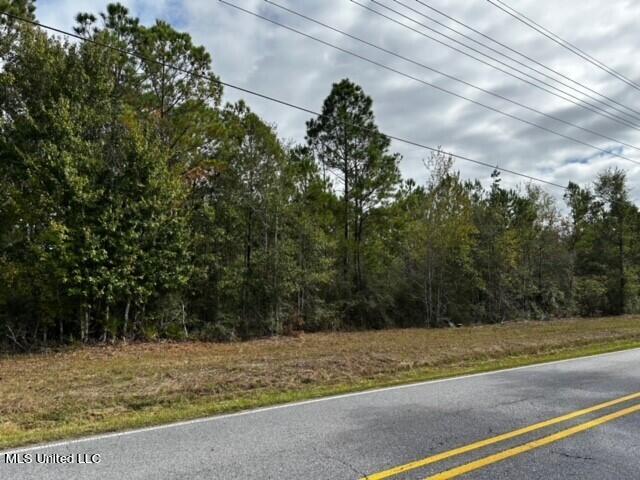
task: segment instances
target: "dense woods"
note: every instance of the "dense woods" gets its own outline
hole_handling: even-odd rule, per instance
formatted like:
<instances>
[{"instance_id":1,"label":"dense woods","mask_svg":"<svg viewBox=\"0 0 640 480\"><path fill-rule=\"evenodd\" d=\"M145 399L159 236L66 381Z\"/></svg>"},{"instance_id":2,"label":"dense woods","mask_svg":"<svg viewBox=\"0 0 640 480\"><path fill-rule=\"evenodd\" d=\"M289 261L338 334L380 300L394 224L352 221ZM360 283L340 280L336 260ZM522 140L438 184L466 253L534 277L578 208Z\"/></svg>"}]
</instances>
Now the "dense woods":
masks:
<instances>
[{"instance_id":1,"label":"dense woods","mask_svg":"<svg viewBox=\"0 0 640 480\"><path fill-rule=\"evenodd\" d=\"M535 184L506 189L496 171L489 185L463 180L444 151L424 158L428 179L422 186L399 175L400 156L391 151L390 140L377 129L370 96L346 78L329 87L321 115L308 120L306 142L298 146L281 141L274 125L256 115L245 102L226 104L208 52L164 21L145 27L121 5L111 4L103 14L78 14L75 30L80 35L99 43L70 41L24 23L2 19L0 41L0 340L18 350L53 342L106 341L117 339L195 338L221 340L329 329L423 326L432 327L573 315L619 314L640 311L640 212L630 199L624 170L607 169L589 186L568 185L564 206ZM0 1L0 7L24 16L35 15L32 1ZM105 48L105 44L142 54L138 57Z\"/></svg>"}]
</instances>

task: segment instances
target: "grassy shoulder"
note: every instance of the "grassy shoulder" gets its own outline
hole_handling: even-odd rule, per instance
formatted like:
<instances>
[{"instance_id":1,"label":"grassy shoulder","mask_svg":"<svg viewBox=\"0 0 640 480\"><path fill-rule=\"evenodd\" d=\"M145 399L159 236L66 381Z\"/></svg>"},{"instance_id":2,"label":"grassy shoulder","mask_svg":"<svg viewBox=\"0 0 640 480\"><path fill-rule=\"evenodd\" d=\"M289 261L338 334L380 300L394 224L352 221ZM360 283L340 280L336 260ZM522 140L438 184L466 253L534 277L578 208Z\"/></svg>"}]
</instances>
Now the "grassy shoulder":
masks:
<instances>
[{"instance_id":1,"label":"grassy shoulder","mask_svg":"<svg viewBox=\"0 0 640 480\"><path fill-rule=\"evenodd\" d=\"M280 338L231 344L183 343L121 345L80 348L64 352L0 358L0 449L33 443L146 426L335 394L526 365L536 363L640 347L640 316L626 316L613 318L556 320L547 322L526 322L437 330L408 329L371 332L310 334L295 338Z\"/></svg>"}]
</instances>

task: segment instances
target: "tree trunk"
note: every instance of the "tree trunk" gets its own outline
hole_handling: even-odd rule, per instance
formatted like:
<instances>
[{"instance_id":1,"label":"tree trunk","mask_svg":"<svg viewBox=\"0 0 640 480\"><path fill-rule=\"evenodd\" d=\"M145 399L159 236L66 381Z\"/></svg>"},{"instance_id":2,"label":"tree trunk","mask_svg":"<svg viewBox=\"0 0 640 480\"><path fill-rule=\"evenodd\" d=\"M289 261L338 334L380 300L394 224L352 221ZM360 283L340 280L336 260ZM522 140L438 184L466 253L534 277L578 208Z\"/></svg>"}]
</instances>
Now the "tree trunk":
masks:
<instances>
[{"instance_id":1,"label":"tree trunk","mask_svg":"<svg viewBox=\"0 0 640 480\"><path fill-rule=\"evenodd\" d=\"M125 307L124 316L123 332L123 336L126 340L127 336L127 333L129 321L129 318L131 301L132 300L128 299Z\"/></svg>"},{"instance_id":2,"label":"tree trunk","mask_svg":"<svg viewBox=\"0 0 640 480\"><path fill-rule=\"evenodd\" d=\"M279 257L279 247L278 243L279 237L279 217L276 210L275 216L274 237L273 248L274 248L273 283L273 288L275 296L274 303L274 314L276 326L276 333L280 333L282 330L280 315L280 292L278 287L279 277L278 279Z\"/></svg>"},{"instance_id":3,"label":"tree trunk","mask_svg":"<svg viewBox=\"0 0 640 480\"><path fill-rule=\"evenodd\" d=\"M619 243L618 247L619 253L619 286L620 290L619 295L619 314L624 314L626 305L625 293L626 283L624 261L624 238L623 225L620 225L619 230Z\"/></svg>"},{"instance_id":4,"label":"tree trunk","mask_svg":"<svg viewBox=\"0 0 640 480\"><path fill-rule=\"evenodd\" d=\"M363 220L360 214L357 219L355 237L355 257L356 279L356 285L358 291L362 291L364 286L364 282L363 278L361 256L362 234Z\"/></svg>"},{"instance_id":5,"label":"tree trunk","mask_svg":"<svg viewBox=\"0 0 640 480\"><path fill-rule=\"evenodd\" d=\"M343 128L344 135L343 142L343 164L344 186L344 239L345 243L344 250L343 266L344 272L344 277L347 283L348 289L347 294L350 299L350 284L351 280L349 277L349 253L350 247L349 243L350 237L350 181L349 156L349 152L346 125Z\"/></svg>"},{"instance_id":6,"label":"tree trunk","mask_svg":"<svg viewBox=\"0 0 640 480\"><path fill-rule=\"evenodd\" d=\"M105 324L103 330L103 334L102 343L106 342L109 325L110 317L110 307L107 303L106 307L105 316ZM115 335L116 334L112 333L112 339L115 339Z\"/></svg>"},{"instance_id":7,"label":"tree trunk","mask_svg":"<svg viewBox=\"0 0 640 480\"><path fill-rule=\"evenodd\" d=\"M89 313L89 307L85 306L81 315L80 328L81 343L85 343L88 341L89 323L90 314Z\"/></svg>"},{"instance_id":8,"label":"tree trunk","mask_svg":"<svg viewBox=\"0 0 640 480\"><path fill-rule=\"evenodd\" d=\"M186 310L184 302L181 302L181 311L182 323L185 336L187 339L189 336L189 334L186 323Z\"/></svg>"}]
</instances>

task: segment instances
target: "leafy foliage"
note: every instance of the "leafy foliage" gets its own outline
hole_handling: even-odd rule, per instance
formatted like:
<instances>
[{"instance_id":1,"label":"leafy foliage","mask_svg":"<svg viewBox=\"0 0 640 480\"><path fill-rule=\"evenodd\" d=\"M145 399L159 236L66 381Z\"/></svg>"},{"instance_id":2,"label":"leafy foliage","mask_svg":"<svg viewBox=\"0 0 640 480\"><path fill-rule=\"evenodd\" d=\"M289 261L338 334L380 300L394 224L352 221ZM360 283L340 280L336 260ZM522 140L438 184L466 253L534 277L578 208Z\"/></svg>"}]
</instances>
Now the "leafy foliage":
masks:
<instances>
[{"instance_id":1,"label":"leafy foliage","mask_svg":"<svg viewBox=\"0 0 640 480\"><path fill-rule=\"evenodd\" d=\"M274 126L263 120L243 102L222 105L222 87L212 68L210 53L163 21L146 28L120 4L110 4L102 14L81 13L77 16L76 33L99 43L68 43L21 22L0 22L0 339L21 350L52 342L171 338L231 339L329 329L398 326L440 326L569 315L619 314L640 311L640 213L630 198L624 171L605 170L591 187L568 186L566 215L548 194L533 185L504 189L497 172L488 187L461 178L449 156L439 151L425 161L428 178L423 186L401 178L390 140L377 129L371 97L347 78L333 85L319 117L307 121L306 145L285 144ZM35 19L34 1L4 0L0 8ZM99 44L139 53L129 56Z\"/></svg>"}]
</instances>

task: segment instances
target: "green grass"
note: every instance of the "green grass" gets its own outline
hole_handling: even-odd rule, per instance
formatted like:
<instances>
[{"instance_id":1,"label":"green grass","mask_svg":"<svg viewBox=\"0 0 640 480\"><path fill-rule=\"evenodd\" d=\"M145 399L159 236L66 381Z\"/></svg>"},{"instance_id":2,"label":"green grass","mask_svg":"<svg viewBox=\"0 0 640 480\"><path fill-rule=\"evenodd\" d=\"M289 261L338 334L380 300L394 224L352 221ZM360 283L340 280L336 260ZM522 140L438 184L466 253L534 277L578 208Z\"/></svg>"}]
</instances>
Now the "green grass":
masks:
<instances>
[{"instance_id":1,"label":"green grass","mask_svg":"<svg viewBox=\"0 0 640 480\"><path fill-rule=\"evenodd\" d=\"M590 322L591 334L572 338L570 323L553 322L517 324L436 331L421 330L308 335L300 339L263 340L241 344L149 344L80 349L47 355L0 359L0 449L35 443L143 427L332 395L528 365L640 347L640 320L626 316L626 320L600 319L600 324ZM538 336L534 343L522 343L521 329ZM470 350L442 354L461 342ZM339 374L332 376L328 373L338 365L344 366ZM555 338L554 333L564 335L561 339Z\"/></svg>"}]
</instances>

